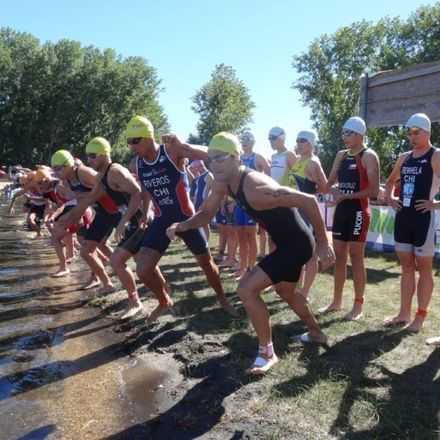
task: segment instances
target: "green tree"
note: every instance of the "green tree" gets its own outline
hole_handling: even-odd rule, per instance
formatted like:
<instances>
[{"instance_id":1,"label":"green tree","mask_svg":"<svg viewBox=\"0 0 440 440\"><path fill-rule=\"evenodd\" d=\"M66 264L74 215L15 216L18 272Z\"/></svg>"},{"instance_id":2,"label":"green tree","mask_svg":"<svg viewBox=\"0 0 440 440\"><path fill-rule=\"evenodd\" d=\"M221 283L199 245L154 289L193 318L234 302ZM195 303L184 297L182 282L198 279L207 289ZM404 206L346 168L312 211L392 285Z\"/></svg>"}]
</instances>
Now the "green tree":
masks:
<instances>
[{"instance_id":1,"label":"green tree","mask_svg":"<svg viewBox=\"0 0 440 440\"><path fill-rule=\"evenodd\" d=\"M130 153L125 143L123 132L128 121L134 114L145 114L154 124L158 134L169 129L167 119L159 102L161 82L155 69L140 57L123 58L110 49L102 51L92 47L82 47L78 42L66 40L41 45L37 39L28 34L19 33L7 28L0 30L0 154L3 163L21 163L29 165L48 162L52 153L60 147L68 148L81 157L86 144L93 136L104 136L113 144L114 160L126 161Z\"/></svg>"},{"instance_id":2,"label":"green tree","mask_svg":"<svg viewBox=\"0 0 440 440\"><path fill-rule=\"evenodd\" d=\"M336 153L341 147L341 127L347 118L358 113L360 82L361 74L405 67L418 63L440 60L440 3L420 8L405 21L398 18L385 18L375 23L361 21L341 28L331 35L323 35L313 41L306 52L293 57L293 66L299 74L293 86L300 92L303 103L311 108L312 118L323 146L321 156L324 166L328 172ZM397 154L407 148L405 137L398 127L385 128L369 130L369 143L380 155L383 175L388 174ZM438 139L438 128L434 123L433 138L435 143Z\"/></svg>"},{"instance_id":3,"label":"green tree","mask_svg":"<svg viewBox=\"0 0 440 440\"><path fill-rule=\"evenodd\" d=\"M221 64L215 67L210 80L194 95L192 109L198 114L200 119L197 125L198 135L191 135L193 139L197 139L204 144L208 144L212 136L221 131L226 131L237 133L244 129L248 123L252 121L252 111L255 106L245 85L237 76L235 71L232 67Z\"/></svg>"}]
</instances>

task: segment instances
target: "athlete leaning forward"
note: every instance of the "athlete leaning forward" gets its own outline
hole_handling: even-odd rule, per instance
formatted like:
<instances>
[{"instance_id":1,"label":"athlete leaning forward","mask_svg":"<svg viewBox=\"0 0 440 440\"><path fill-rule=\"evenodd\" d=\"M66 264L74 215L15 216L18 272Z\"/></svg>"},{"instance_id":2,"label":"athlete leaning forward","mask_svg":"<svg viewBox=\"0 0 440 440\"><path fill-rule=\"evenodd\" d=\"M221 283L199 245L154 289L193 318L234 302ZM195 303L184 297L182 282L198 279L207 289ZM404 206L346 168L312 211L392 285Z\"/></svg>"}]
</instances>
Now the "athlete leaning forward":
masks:
<instances>
[{"instance_id":1,"label":"athlete leaning forward","mask_svg":"<svg viewBox=\"0 0 440 440\"><path fill-rule=\"evenodd\" d=\"M265 288L274 285L277 293L307 325L309 331L299 336L301 342L327 343L327 339L310 309L306 298L295 291L295 285L299 278L302 267L313 255L315 244L312 234L300 216L296 208L303 209L313 227L316 239L316 251L324 269L334 262L333 248L328 243L325 227L315 197L281 186L268 176L240 165L240 144L236 136L223 132L213 137L208 148L209 163L215 179L210 193L200 211L187 220L172 225L167 232L172 240L177 235L186 234L208 223L218 210L223 199L228 194L259 223L263 224L276 246L276 250L267 256L240 280L238 293L256 332L259 343L258 355L249 371L252 374L263 374L279 361L273 347L270 320L267 308L260 295Z\"/></svg>"},{"instance_id":2,"label":"athlete leaning forward","mask_svg":"<svg viewBox=\"0 0 440 440\"><path fill-rule=\"evenodd\" d=\"M156 266L170 244L166 231L171 224L186 220L194 214L194 210L189 194L188 177L184 168L185 160L207 160L208 156L205 148L183 143L174 135L163 136L163 144L157 144L154 139L154 129L151 123L147 118L140 116L135 116L129 122L126 130L127 142L137 156L136 161L136 170L144 195L153 202L155 210L155 217L143 236L140 250L136 259L138 276L144 284L161 293L156 311L157 316L171 307L173 303L170 297L166 294L166 284L163 278L155 276ZM202 229L195 229L182 234L182 238L204 272L210 286L214 289L219 303L223 309L233 316L238 316L237 311L231 306L224 293L220 278L218 269L212 258L206 238Z\"/></svg>"}]
</instances>

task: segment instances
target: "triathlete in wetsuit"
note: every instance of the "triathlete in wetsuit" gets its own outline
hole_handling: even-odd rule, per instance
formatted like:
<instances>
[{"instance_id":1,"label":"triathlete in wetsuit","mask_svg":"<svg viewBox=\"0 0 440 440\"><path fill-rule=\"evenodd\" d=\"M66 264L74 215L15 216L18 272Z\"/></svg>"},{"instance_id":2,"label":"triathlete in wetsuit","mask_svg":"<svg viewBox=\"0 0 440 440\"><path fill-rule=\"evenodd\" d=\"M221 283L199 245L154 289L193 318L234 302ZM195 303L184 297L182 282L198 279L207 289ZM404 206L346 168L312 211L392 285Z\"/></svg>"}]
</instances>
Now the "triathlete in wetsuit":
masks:
<instances>
[{"instance_id":1,"label":"triathlete in wetsuit","mask_svg":"<svg viewBox=\"0 0 440 440\"><path fill-rule=\"evenodd\" d=\"M406 123L411 150L401 155L387 181L386 188L386 197L388 202L396 211L394 234L396 251L401 264L402 275L400 288L401 296L400 309L398 315L385 320L385 325L408 325L407 330L417 333L422 327L426 318L433 290L434 281L432 271L435 238L434 209L440 209L440 203L434 199L439 190L440 182L440 150L432 146L430 141L431 131L431 122L426 114L413 114ZM412 299L417 291L417 297L418 309L412 322L410 324ZM394 186L400 178L400 189L398 198L393 195ZM430 341L435 344L440 343L440 339L436 338ZM416 271L420 272L416 285Z\"/></svg>"},{"instance_id":2,"label":"triathlete in wetsuit","mask_svg":"<svg viewBox=\"0 0 440 440\"><path fill-rule=\"evenodd\" d=\"M295 284L298 279L302 266L312 256L314 245L313 237L295 208L302 208L313 225L317 242L317 253L325 267L332 263L334 258L332 249L328 243L324 224L315 198L279 185L272 179L261 173L249 170L240 165L240 143L234 135L223 132L213 137L210 143L208 152L212 170L215 178L212 190L201 210L188 220L171 226L167 232L172 239L178 234L184 234L205 223L213 217L225 195L229 193L256 221L263 223L277 248L240 280L238 292L257 334L259 342L259 354L250 370L251 374L262 374L279 360L273 349L271 330L267 308L259 295L268 286L275 285L276 291L289 305L307 325L309 332L301 335L299 339L304 342L326 343L326 338L310 310L307 301L302 295L295 292Z\"/></svg>"},{"instance_id":3,"label":"triathlete in wetsuit","mask_svg":"<svg viewBox=\"0 0 440 440\"><path fill-rule=\"evenodd\" d=\"M352 310L344 317L349 320L358 320L362 315L366 282L366 274L364 262L365 244L370 221L369 199L377 197L379 190L379 162L377 154L371 149L364 146L364 138L366 131L365 121L358 117L351 117L344 123L342 134L342 138L347 149L338 152L328 179L328 190L333 194L335 209L332 233L336 259L334 277L334 291L332 303L319 311L326 312L340 310L342 306L342 296L347 274L347 261L349 253L352 266L355 295ZM330 188L337 182L338 188Z\"/></svg>"},{"instance_id":4,"label":"triathlete in wetsuit","mask_svg":"<svg viewBox=\"0 0 440 440\"><path fill-rule=\"evenodd\" d=\"M173 135L163 137L164 144L160 145L155 144L153 126L149 120L141 116L135 116L130 121L126 129L127 142L138 156L137 167L137 173L144 191L154 203L155 211L155 218L146 231L142 243L142 247L137 259L137 269L140 279L148 285L153 274L156 266L171 242L166 234L166 230L172 223L185 220L195 212L189 197L188 179L184 167L185 158L192 160L207 160L207 153L205 149L182 143ZM196 229L183 234L182 238L195 257L207 277L208 282L215 291L219 302L223 308L231 314L236 315L235 311L226 298L221 283L218 270L211 256L207 242L201 229ZM162 303L163 312L173 304L170 300L168 304ZM161 288L165 292L165 285Z\"/></svg>"}]
</instances>

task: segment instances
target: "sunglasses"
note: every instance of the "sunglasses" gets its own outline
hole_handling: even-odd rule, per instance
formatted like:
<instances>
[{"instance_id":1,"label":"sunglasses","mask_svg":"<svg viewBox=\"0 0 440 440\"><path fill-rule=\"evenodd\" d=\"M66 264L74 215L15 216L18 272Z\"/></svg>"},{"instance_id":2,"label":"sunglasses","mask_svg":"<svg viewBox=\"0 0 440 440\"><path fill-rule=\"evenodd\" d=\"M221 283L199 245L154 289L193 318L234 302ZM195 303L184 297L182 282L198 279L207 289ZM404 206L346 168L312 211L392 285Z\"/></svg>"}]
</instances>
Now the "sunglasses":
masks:
<instances>
[{"instance_id":1,"label":"sunglasses","mask_svg":"<svg viewBox=\"0 0 440 440\"><path fill-rule=\"evenodd\" d=\"M410 136L415 135L419 135L421 130L420 129L408 128L407 131L407 135Z\"/></svg>"},{"instance_id":2,"label":"sunglasses","mask_svg":"<svg viewBox=\"0 0 440 440\"><path fill-rule=\"evenodd\" d=\"M274 141L280 136L271 135L268 137L269 141Z\"/></svg>"},{"instance_id":3,"label":"sunglasses","mask_svg":"<svg viewBox=\"0 0 440 440\"><path fill-rule=\"evenodd\" d=\"M209 164L216 163L222 163L226 161L232 155L228 154L221 154L223 155L219 155L211 157L208 158L208 162Z\"/></svg>"},{"instance_id":4,"label":"sunglasses","mask_svg":"<svg viewBox=\"0 0 440 440\"><path fill-rule=\"evenodd\" d=\"M300 138L296 139L296 142L299 143L307 143L308 141L307 139L303 138Z\"/></svg>"},{"instance_id":5,"label":"sunglasses","mask_svg":"<svg viewBox=\"0 0 440 440\"><path fill-rule=\"evenodd\" d=\"M95 153L88 153L87 155L88 159L96 159L98 155Z\"/></svg>"},{"instance_id":6,"label":"sunglasses","mask_svg":"<svg viewBox=\"0 0 440 440\"><path fill-rule=\"evenodd\" d=\"M351 136L357 134L357 133L351 130L343 130L342 132L342 136L345 137Z\"/></svg>"},{"instance_id":7,"label":"sunglasses","mask_svg":"<svg viewBox=\"0 0 440 440\"><path fill-rule=\"evenodd\" d=\"M142 140L142 137L138 137L136 138L129 138L127 139L127 143L130 145L135 145L139 144Z\"/></svg>"}]
</instances>

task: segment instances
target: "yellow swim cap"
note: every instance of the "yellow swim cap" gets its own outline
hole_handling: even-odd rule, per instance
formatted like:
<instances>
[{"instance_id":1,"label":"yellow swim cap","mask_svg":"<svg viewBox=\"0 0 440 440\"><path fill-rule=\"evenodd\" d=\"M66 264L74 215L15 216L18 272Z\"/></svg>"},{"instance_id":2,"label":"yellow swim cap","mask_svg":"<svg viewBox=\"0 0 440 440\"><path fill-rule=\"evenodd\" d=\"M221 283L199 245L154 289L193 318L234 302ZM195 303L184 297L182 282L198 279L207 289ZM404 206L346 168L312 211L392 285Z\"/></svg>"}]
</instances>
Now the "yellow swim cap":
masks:
<instances>
[{"instance_id":1,"label":"yellow swim cap","mask_svg":"<svg viewBox=\"0 0 440 440\"><path fill-rule=\"evenodd\" d=\"M241 147L239 139L233 134L226 132L221 132L212 137L207 150L216 150L220 151L236 156L240 156L241 152Z\"/></svg>"},{"instance_id":2,"label":"yellow swim cap","mask_svg":"<svg viewBox=\"0 0 440 440\"><path fill-rule=\"evenodd\" d=\"M101 137L95 137L87 144L86 149L86 154L91 154L89 153L100 155L105 155L110 156L111 154L111 148L110 144L105 138Z\"/></svg>"},{"instance_id":3,"label":"yellow swim cap","mask_svg":"<svg viewBox=\"0 0 440 440\"><path fill-rule=\"evenodd\" d=\"M145 117L137 115L132 118L129 122L126 129L126 138L145 138L154 139L154 129L152 123Z\"/></svg>"},{"instance_id":4,"label":"yellow swim cap","mask_svg":"<svg viewBox=\"0 0 440 440\"><path fill-rule=\"evenodd\" d=\"M63 166L68 166L70 167L74 165L74 159L72 155L69 151L62 149L64 150L59 150L55 152L52 156L51 161L51 165L52 167Z\"/></svg>"}]
</instances>

